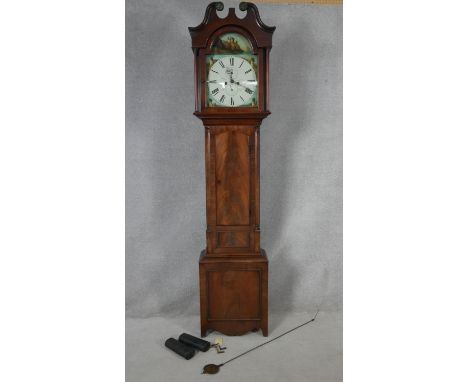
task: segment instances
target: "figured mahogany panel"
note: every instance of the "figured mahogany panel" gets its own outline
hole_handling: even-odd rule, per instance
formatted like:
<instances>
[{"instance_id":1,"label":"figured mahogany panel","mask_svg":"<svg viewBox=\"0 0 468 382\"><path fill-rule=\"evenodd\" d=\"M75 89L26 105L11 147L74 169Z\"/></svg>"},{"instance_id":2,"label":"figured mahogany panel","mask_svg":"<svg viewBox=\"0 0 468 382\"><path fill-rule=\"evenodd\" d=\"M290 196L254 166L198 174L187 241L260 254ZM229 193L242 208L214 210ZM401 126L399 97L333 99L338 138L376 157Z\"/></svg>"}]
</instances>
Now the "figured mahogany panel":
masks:
<instances>
[{"instance_id":1,"label":"figured mahogany panel","mask_svg":"<svg viewBox=\"0 0 468 382\"><path fill-rule=\"evenodd\" d=\"M261 295L261 281L260 270L226 270L222 271L208 271L208 289L210 292L208 296L208 320L223 320L227 319L231 320L240 319L261 319L261 313L260 305Z\"/></svg>"},{"instance_id":2,"label":"figured mahogany panel","mask_svg":"<svg viewBox=\"0 0 468 382\"><path fill-rule=\"evenodd\" d=\"M250 221L249 215L250 185L250 174L249 135L240 131L232 130L228 130L215 135L215 158L216 168L215 172L216 180L216 221L217 225L249 225Z\"/></svg>"},{"instance_id":3,"label":"figured mahogany panel","mask_svg":"<svg viewBox=\"0 0 468 382\"><path fill-rule=\"evenodd\" d=\"M227 232L218 232L217 247L224 248L248 248L250 245L250 231L229 231Z\"/></svg>"},{"instance_id":4,"label":"figured mahogany panel","mask_svg":"<svg viewBox=\"0 0 468 382\"><path fill-rule=\"evenodd\" d=\"M265 251L261 250L261 256L255 257L239 257L235 256L219 258L207 256L206 251L202 251L199 262L200 280L200 312L201 336L206 336L208 330L215 330L228 335L242 335L252 330L261 329L264 336L268 336L268 261Z\"/></svg>"}]
</instances>

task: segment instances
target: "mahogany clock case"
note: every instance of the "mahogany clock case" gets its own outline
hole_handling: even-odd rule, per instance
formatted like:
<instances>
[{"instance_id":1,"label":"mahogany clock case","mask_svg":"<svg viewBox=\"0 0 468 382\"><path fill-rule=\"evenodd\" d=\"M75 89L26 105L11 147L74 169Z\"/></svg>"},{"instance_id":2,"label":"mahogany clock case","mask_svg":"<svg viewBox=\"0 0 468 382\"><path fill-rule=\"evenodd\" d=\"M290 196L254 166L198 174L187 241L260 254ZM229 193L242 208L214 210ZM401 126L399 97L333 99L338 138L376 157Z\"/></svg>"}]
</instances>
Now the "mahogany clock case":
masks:
<instances>
[{"instance_id":1,"label":"mahogany clock case","mask_svg":"<svg viewBox=\"0 0 468 382\"><path fill-rule=\"evenodd\" d=\"M223 2L214 2L207 6L204 19L199 26L189 28L194 56L195 94L195 115L202 120L205 130L206 205L207 228L206 233L206 249L202 251L199 262L201 335L206 336L208 330L215 330L230 335L240 335L252 330L261 329L264 336L268 336L268 261L265 251L260 248L260 127L262 120L270 114L268 109L269 83L269 56L275 27L266 26L260 18L258 8L252 3L240 2L239 9L246 12L245 18L238 18L234 8L230 8L227 16L221 19L216 12L223 10ZM213 56L219 49L231 55L225 56ZM207 84L209 78L217 78L213 87ZM248 74L252 80L243 82L241 77ZM223 105L229 97L231 104Z\"/></svg>"},{"instance_id":2,"label":"mahogany clock case","mask_svg":"<svg viewBox=\"0 0 468 382\"><path fill-rule=\"evenodd\" d=\"M126 31L126 314L129 319L162 316L196 335L199 328L199 254L206 246L205 130L202 121L194 116L194 56L187 27L199 25L209 0L146 1L131 0L127 2ZM269 262L269 334L274 335L276 315L305 311L319 300L323 309L341 310L342 246L341 198L342 132L341 115L342 7L310 5L287 5L258 3L261 19L268 25L275 25L270 60L270 87L269 108L271 115L264 119L260 128L261 206L261 247L266 250ZM238 9L238 2L229 1L219 15L226 18L229 6L235 6L237 15L244 18L245 12Z\"/></svg>"}]
</instances>

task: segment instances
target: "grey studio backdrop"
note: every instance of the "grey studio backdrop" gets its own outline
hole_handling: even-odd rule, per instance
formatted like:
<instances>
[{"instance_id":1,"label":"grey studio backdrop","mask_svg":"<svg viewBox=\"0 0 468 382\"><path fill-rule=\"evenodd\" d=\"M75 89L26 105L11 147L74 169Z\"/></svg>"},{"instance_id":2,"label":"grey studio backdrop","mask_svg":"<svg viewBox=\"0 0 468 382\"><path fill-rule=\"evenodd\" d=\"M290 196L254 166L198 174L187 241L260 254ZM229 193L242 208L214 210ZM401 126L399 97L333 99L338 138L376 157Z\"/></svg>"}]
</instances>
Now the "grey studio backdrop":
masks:
<instances>
[{"instance_id":1,"label":"grey studio backdrop","mask_svg":"<svg viewBox=\"0 0 468 382\"><path fill-rule=\"evenodd\" d=\"M145 318L153 316L199 315L198 257L205 244L204 128L200 120L193 116L194 106L193 56L187 26L197 26L203 18L208 1L127 0L126 17L126 313L128 318ZM323 310L342 311L342 6L258 4L261 16L266 25L276 25L271 56L271 114L261 125L261 240L270 260L270 312L312 312L317 305ZM239 16L238 2L224 1L225 9L219 15L226 16L228 7L235 7Z\"/></svg>"}]
</instances>

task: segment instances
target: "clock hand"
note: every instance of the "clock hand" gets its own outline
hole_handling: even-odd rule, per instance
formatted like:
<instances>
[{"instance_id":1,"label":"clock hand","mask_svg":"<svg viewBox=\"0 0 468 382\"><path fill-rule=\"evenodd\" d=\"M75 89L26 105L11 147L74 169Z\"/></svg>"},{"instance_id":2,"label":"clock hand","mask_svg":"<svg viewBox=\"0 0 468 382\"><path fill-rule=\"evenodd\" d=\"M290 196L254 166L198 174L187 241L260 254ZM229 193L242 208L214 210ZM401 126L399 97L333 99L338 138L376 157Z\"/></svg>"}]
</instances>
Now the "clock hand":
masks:
<instances>
[{"instance_id":1,"label":"clock hand","mask_svg":"<svg viewBox=\"0 0 468 382\"><path fill-rule=\"evenodd\" d=\"M251 89L250 88L244 85L239 82L234 82L234 83L247 89Z\"/></svg>"},{"instance_id":2,"label":"clock hand","mask_svg":"<svg viewBox=\"0 0 468 382\"><path fill-rule=\"evenodd\" d=\"M202 83L207 83L216 84L220 85L224 87L229 84L227 83L229 82L227 82L223 80L219 81L213 80L208 80L206 81L202 81Z\"/></svg>"}]
</instances>

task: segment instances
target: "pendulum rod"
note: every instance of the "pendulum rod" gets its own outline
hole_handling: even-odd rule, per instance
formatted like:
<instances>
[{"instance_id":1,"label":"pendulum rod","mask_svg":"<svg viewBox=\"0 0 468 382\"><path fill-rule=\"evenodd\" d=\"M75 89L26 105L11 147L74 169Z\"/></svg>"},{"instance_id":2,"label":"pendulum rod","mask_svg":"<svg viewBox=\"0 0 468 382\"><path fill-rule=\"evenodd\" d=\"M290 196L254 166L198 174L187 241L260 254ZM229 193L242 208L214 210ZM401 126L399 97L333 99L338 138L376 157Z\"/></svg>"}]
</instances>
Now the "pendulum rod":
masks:
<instances>
[{"instance_id":1,"label":"pendulum rod","mask_svg":"<svg viewBox=\"0 0 468 382\"><path fill-rule=\"evenodd\" d=\"M319 310L317 310L317 311L313 318L310 320L285 332L278 336L255 347L246 351L227 361L221 364L215 365L217 364L209 364L204 367L202 374L216 374L219 370L220 367L225 365L230 362L238 358L267 344L272 342L289 333L297 329L314 321L317 316L319 312Z\"/></svg>"}]
</instances>

